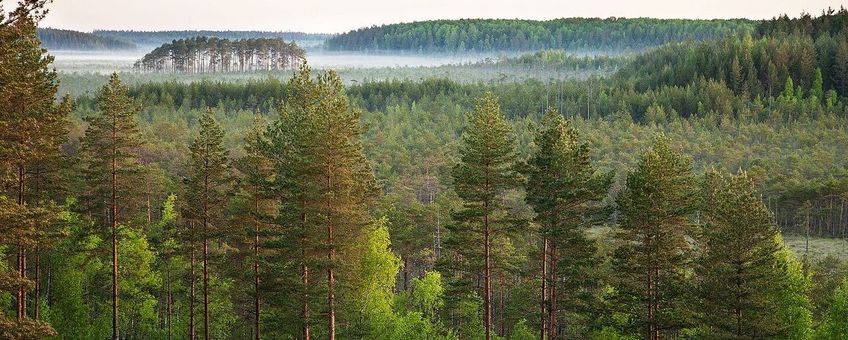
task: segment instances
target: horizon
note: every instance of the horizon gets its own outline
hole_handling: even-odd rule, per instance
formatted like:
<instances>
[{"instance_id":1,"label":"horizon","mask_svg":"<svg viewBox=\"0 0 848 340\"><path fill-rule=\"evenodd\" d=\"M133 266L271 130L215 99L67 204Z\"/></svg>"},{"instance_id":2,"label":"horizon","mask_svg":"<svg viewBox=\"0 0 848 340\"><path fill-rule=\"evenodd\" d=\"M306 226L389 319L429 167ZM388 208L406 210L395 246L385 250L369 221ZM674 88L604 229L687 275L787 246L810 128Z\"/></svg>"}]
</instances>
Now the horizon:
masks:
<instances>
[{"instance_id":1,"label":"horizon","mask_svg":"<svg viewBox=\"0 0 848 340\"><path fill-rule=\"evenodd\" d=\"M141 4L125 0L110 1L106 0L60 0L49 5L50 13L42 23L42 27L88 32L96 30L142 31L149 32L176 31L253 31L319 34L339 34L368 27L436 20L491 19L546 21L565 18L629 18L716 20L742 19L765 20L784 15L796 17L804 13L816 16L829 8L837 9L846 5L840 1L826 0L799 1L795 0L763 1L759 0L744 3L728 0L677 3L669 0L656 0L648 4L638 4L621 0L600 0L590 4L571 4L548 0L536 0L521 8L512 8L512 2L498 1L479 6L472 6L485 1L477 0L454 4L447 0L438 0L423 4L413 1L367 0L356 4L331 0L314 1L308 4L282 4L265 0L242 0L239 9L232 8L226 0L207 1L185 0L172 4L165 0L151 0ZM169 13L182 13L185 7L200 13L188 21L183 17L172 17ZM105 10L94 14L86 10L98 5L110 8L125 8L120 14ZM262 8L280 6L287 9L281 17L275 16L276 11ZM163 12L157 3L162 3L176 8ZM439 9L450 7L460 7L448 13ZM270 16L255 17L255 13L270 13ZM336 7L322 8L328 2Z\"/></svg>"}]
</instances>

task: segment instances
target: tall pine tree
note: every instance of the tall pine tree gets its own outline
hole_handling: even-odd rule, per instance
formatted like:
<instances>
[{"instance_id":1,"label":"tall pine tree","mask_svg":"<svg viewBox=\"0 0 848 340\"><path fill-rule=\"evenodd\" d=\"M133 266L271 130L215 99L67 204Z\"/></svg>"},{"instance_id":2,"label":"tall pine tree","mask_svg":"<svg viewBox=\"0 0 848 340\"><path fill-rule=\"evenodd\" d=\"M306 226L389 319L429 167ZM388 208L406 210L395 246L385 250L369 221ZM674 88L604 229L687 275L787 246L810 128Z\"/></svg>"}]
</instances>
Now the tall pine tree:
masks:
<instances>
[{"instance_id":1,"label":"tall pine tree","mask_svg":"<svg viewBox=\"0 0 848 340\"><path fill-rule=\"evenodd\" d=\"M361 141L360 111L351 106L345 94L339 76L331 71L312 78L310 69L304 65L289 82L289 97L280 107L280 119L271 126L268 135L269 142L265 154L273 165L274 188L279 191L275 194L280 208L276 224L291 232L282 235L278 246L284 248L300 269L300 292L291 292L301 304L300 325L302 339L311 337L310 328L313 317L310 306L314 298L315 278L310 276L310 270L317 267L325 271L326 339L336 339L336 313L337 267L343 263L338 257L362 231L370 220L369 210L376 192L373 174L365 157Z\"/></svg>"},{"instance_id":2,"label":"tall pine tree","mask_svg":"<svg viewBox=\"0 0 848 340\"><path fill-rule=\"evenodd\" d=\"M539 225L542 238L542 318L540 331L547 334L550 339L558 338L558 314L570 314L569 320L575 321L580 313L586 314L596 280L592 280L591 272L599 263L594 242L586 236L587 228L595 225L602 221L606 211L601 204L612 182L613 172L599 173L592 167L589 157L589 144L579 142L578 133L555 109L549 108L543 118L541 128L535 138L536 149L528 162L526 187L527 195L526 199L536 212L536 221ZM560 308L558 303L560 299L568 303ZM563 249L564 255L559 257L559 249Z\"/></svg>"},{"instance_id":3,"label":"tall pine tree","mask_svg":"<svg viewBox=\"0 0 848 340\"><path fill-rule=\"evenodd\" d=\"M67 126L66 118L70 111L70 102L65 98L61 104L55 102L58 85L56 72L48 67L53 60L40 45L36 32L37 17L30 16L25 10L26 3L22 5L10 14L8 24L0 27L0 114L0 172L8 171L13 174L8 187L14 188L0 195L15 199L3 199L2 208L5 220L4 243L17 248L15 274L4 278L3 290L15 291L16 325L9 335L18 332L36 337L48 335L53 331L45 324L38 321L40 301L39 253L51 221L56 218L57 209L48 201L55 196L44 193L57 182L48 178L56 177L61 160L60 145L66 140ZM35 262L35 280L28 279L28 258L32 249ZM29 290L35 288L35 295L32 300L34 321L30 319L27 310ZM0 13L0 22L5 19ZM5 331L5 327L0 327L0 332Z\"/></svg>"},{"instance_id":4,"label":"tall pine tree","mask_svg":"<svg viewBox=\"0 0 848 340\"><path fill-rule=\"evenodd\" d=\"M211 336L209 308L209 246L210 240L216 238L217 233L222 227L222 216L227 199L226 191L230 183L231 176L227 150L223 146L224 132L215 120L210 108L198 119L199 131L189 148L190 156L187 166L188 174L186 181L186 192L192 214L201 224L202 256L204 339L208 340Z\"/></svg>"},{"instance_id":5,"label":"tall pine tree","mask_svg":"<svg viewBox=\"0 0 848 340\"><path fill-rule=\"evenodd\" d=\"M690 317L688 292L692 291L687 275L690 269L691 248L688 239L692 234L693 229L688 216L695 211L698 196L696 183L691 167L691 161L673 152L666 137L657 137L650 148L642 155L635 169L627 174L625 187L617 197L620 228L616 236L622 244L614 253L613 265L616 282L617 303L623 313L631 317L630 327L645 338L656 340L663 333L669 334L688 326Z\"/></svg>"},{"instance_id":6,"label":"tall pine tree","mask_svg":"<svg viewBox=\"0 0 848 340\"><path fill-rule=\"evenodd\" d=\"M464 131L460 149L460 162L453 168L454 189L463 202L463 208L454 216L456 224L451 227L453 250L465 261L479 261L483 263L470 263L471 268L481 270L483 277L483 313L486 339L491 339L492 263L492 239L510 228L503 202L503 194L519 185L516 163L515 141L510 127L501 111L497 98L491 93L487 93L475 104L475 109L467 114L467 126Z\"/></svg>"},{"instance_id":7,"label":"tall pine tree","mask_svg":"<svg viewBox=\"0 0 848 340\"><path fill-rule=\"evenodd\" d=\"M111 292L112 312L112 339L119 339L118 299L119 293L118 266L118 228L130 212L125 209L129 201L139 189L134 183L141 175L139 148L144 144L139 132L136 118L139 108L128 95L128 87L122 83L117 74L112 74L109 83L100 90L97 100L99 111L94 115L86 117L86 121L89 125L85 135L82 139L83 172L86 183L86 191L82 193L84 205L90 215L98 216L104 225L109 226L111 246L112 288Z\"/></svg>"}]
</instances>

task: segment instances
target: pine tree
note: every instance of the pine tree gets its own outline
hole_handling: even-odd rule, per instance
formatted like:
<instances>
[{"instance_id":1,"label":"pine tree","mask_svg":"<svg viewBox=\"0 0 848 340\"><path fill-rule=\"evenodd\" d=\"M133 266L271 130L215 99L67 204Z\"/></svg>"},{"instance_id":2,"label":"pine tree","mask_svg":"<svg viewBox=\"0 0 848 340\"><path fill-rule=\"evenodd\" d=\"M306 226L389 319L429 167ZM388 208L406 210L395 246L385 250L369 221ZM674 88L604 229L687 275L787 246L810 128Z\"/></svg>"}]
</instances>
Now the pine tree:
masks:
<instances>
[{"instance_id":1,"label":"pine tree","mask_svg":"<svg viewBox=\"0 0 848 340\"><path fill-rule=\"evenodd\" d=\"M302 305L301 324L302 338L309 339L311 322L310 305L315 284L310 281L309 269L317 265L326 271L327 338L334 339L336 332L336 267L342 265L336 255L356 239L370 220L368 212L376 192L373 174L365 157L361 141L360 111L351 106L343 91L343 86L338 75L331 71L312 78L310 69L304 65L288 83L289 97L279 110L280 118L269 130L267 148L264 152L273 165L274 188L278 191L275 195L280 208L276 224L291 231L282 235L280 243L297 263L301 270L298 299Z\"/></svg>"},{"instance_id":2,"label":"pine tree","mask_svg":"<svg viewBox=\"0 0 848 340\"><path fill-rule=\"evenodd\" d=\"M598 264L594 242L587 237L586 228L600 223L605 211L599 202L605 197L612 181L612 172L600 174L592 167L589 158L590 150L588 144L578 142L578 133L555 109L549 108L542 120L542 126L535 139L536 149L528 162L526 190L527 194L526 200L536 211L536 222L540 225L543 245L542 256L542 314L548 317L542 321L541 333L545 333L547 323L547 336L552 340L558 337L558 313L576 314L584 310L583 306L592 305L590 300L593 282L591 272ZM560 298L566 299L569 303L560 308L558 304ZM559 258L558 249L563 249L565 255ZM565 288L559 295L558 288ZM550 272L546 273L549 262ZM562 278L557 274L566 274Z\"/></svg>"},{"instance_id":3,"label":"pine tree","mask_svg":"<svg viewBox=\"0 0 848 340\"><path fill-rule=\"evenodd\" d=\"M186 191L192 213L201 223L203 287L204 339L210 339L209 292L209 246L210 240L216 238L216 231L221 229L222 215L226 201L226 191L228 187L230 178L228 152L223 146L224 133L214 118L212 110L208 109L198 120L199 132L189 147L190 157L187 167L189 176L186 180Z\"/></svg>"},{"instance_id":4,"label":"pine tree","mask_svg":"<svg viewBox=\"0 0 848 340\"><path fill-rule=\"evenodd\" d=\"M703 321L712 336L720 338L747 338L777 335L783 326L774 316L775 306L770 294L782 281L783 276L773 269L779 267L776 255L780 249L776 239L779 232L772 216L756 192L753 183L745 173L735 176L722 175L715 172L709 172L704 183L703 219L698 243L701 253L696 270L701 287L700 291Z\"/></svg>"},{"instance_id":5,"label":"pine tree","mask_svg":"<svg viewBox=\"0 0 848 340\"><path fill-rule=\"evenodd\" d=\"M234 164L240 175L238 196L241 200L242 209L236 214L240 222L249 224L251 239L248 243L252 243L253 271L253 282L254 288L253 293L254 313L253 317L254 339L260 339L260 325L261 321L260 302L260 264L262 260L262 240L268 232L266 225L270 217L270 213L273 209L273 203L269 198L269 181L271 170L270 160L263 155L262 151L266 144L264 133L266 129L265 125L258 114L254 120L253 128L245 138L245 155Z\"/></svg>"},{"instance_id":6,"label":"pine tree","mask_svg":"<svg viewBox=\"0 0 848 340\"><path fill-rule=\"evenodd\" d=\"M109 225L111 242L112 266L112 338L116 340L119 336L118 297L119 286L118 277L118 229L125 216L129 214L125 206L138 188L132 184L133 180L141 177L139 156L138 152L143 143L137 126L136 115L139 109L127 95L128 89L120 80L117 74L112 74L109 83L102 87L97 99L99 110L97 114L85 118L89 125L81 142L84 165L83 171L87 184L87 191L83 193L83 201L90 215L98 215L104 225Z\"/></svg>"},{"instance_id":7,"label":"pine tree","mask_svg":"<svg viewBox=\"0 0 848 340\"><path fill-rule=\"evenodd\" d=\"M484 321L486 339L491 339L491 318L492 240L509 226L503 203L503 194L508 190L515 188L519 183L516 165L515 141L510 127L500 109L497 98L491 93L487 93L476 102L475 109L467 114L467 126L463 135L460 150L460 162L453 168L454 189L463 202L463 209L454 216L456 223L451 229L456 247L455 251L469 261L480 260L483 264L474 264L473 268L481 268L483 275L483 297ZM482 249L470 245L481 245Z\"/></svg>"},{"instance_id":8,"label":"pine tree","mask_svg":"<svg viewBox=\"0 0 848 340\"><path fill-rule=\"evenodd\" d=\"M24 335L28 332L35 336L52 333L49 326L38 321L40 301L39 252L45 238L49 233L50 222L58 211L49 201L49 196L44 194L48 186L54 186L56 181L47 178L57 177L61 159L60 145L66 140L67 118L71 108L67 96L60 104L55 101L58 86L57 73L48 67L54 58L45 54L36 35L36 23L39 17L32 17L25 12L26 4L21 4L11 15L7 25L0 26L0 117L0 171L6 170L14 173L11 185L14 189L0 194L16 198L15 203L19 207L5 207L1 209L13 215L7 215L7 225L19 226L4 232L5 244L16 246L17 252L14 278L10 277L2 279L16 284L4 284L3 290L15 290L16 321ZM28 250L34 250L35 278L31 281L27 276ZM33 320L29 320L27 292L35 287ZM4 200L4 204L11 204L11 200ZM5 19L0 13L0 22ZM16 223L15 213L19 219Z\"/></svg>"},{"instance_id":9,"label":"pine tree","mask_svg":"<svg viewBox=\"0 0 848 340\"><path fill-rule=\"evenodd\" d=\"M617 198L620 228L616 236L622 244L614 253L613 272L616 279L617 302L622 311L632 318L631 325L647 339L659 339L661 332L673 332L688 326L687 294L690 290L686 276L689 269L688 261L691 250L687 238L692 235L691 225L687 218L696 208L697 188L689 160L673 152L666 137L657 137L650 149L643 153L635 169L628 173L625 186Z\"/></svg>"}]
</instances>

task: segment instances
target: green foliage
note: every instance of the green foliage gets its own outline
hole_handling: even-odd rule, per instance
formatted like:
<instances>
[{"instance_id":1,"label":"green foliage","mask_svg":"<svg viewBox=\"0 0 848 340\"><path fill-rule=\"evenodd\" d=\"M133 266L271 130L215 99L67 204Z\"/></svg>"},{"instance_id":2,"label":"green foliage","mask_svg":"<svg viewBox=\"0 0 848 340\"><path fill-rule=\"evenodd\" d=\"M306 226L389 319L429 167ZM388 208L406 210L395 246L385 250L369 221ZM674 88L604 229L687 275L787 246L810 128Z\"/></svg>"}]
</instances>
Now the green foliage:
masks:
<instances>
[{"instance_id":1,"label":"green foliage","mask_svg":"<svg viewBox=\"0 0 848 340\"><path fill-rule=\"evenodd\" d=\"M689 160L673 151L667 137L657 136L650 148L643 153L634 170L628 173L625 186L618 194L617 202L620 213L619 220L621 230L615 236L622 244L613 255L613 272L616 284L616 309L631 316L629 332L645 336L650 336L684 329L691 325L691 287L687 277L690 270L688 258L693 251L687 239L694 234L687 216L695 211L697 202L697 188Z\"/></svg>"},{"instance_id":2,"label":"green foliage","mask_svg":"<svg viewBox=\"0 0 848 340\"><path fill-rule=\"evenodd\" d=\"M526 319L521 319L515 325L512 332L508 338L510 340L532 340L537 339L540 337L533 332L527 324Z\"/></svg>"},{"instance_id":3,"label":"green foliage","mask_svg":"<svg viewBox=\"0 0 848 340\"><path fill-rule=\"evenodd\" d=\"M637 18L633 19L619 18L563 18L545 21L506 19L476 19L420 21L412 23L393 24L363 28L332 37L325 42L325 46L332 50L364 50L371 51L388 50L420 52L464 52L519 51L546 49L587 50L637 50L656 46L671 42L691 40L703 40L752 31L755 23L748 20L693 20Z\"/></svg>"},{"instance_id":4,"label":"green foliage","mask_svg":"<svg viewBox=\"0 0 848 340\"><path fill-rule=\"evenodd\" d=\"M843 339L848 337L848 325L845 321L848 317L848 280L844 280L836 289L833 294L832 302L821 324L815 333L815 339Z\"/></svg>"}]
</instances>

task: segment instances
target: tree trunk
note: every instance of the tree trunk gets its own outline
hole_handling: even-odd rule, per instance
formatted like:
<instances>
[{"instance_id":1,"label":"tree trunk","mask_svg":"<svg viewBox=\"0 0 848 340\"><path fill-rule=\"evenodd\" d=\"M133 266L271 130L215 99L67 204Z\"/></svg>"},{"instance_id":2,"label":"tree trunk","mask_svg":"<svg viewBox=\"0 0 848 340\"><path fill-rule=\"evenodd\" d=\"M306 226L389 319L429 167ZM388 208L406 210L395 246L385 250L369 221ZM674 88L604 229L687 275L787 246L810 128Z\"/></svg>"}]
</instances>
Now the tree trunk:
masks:
<instances>
[{"instance_id":1,"label":"tree trunk","mask_svg":"<svg viewBox=\"0 0 848 340\"><path fill-rule=\"evenodd\" d=\"M196 299L195 282L195 269L196 265L195 248L195 242L194 221L190 221L191 236L190 265L190 289L189 324L189 339L192 340L196 339L195 316L195 303Z\"/></svg>"},{"instance_id":2,"label":"tree trunk","mask_svg":"<svg viewBox=\"0 0 848 340\"><path fill-rule=\"evenodd\" d=\"M306 218L305 213L301 213L301 225L302 229L301 244L302 268L303 295L303 306L302 315L303 319L302 334L302 340L310 340L310 326L309 295L309 269L307 264L306 249L306 227L305 222Z\"/></svg>"},{"instance_id":3,"label":"tree trunk","mask_svg":"<svg viewBox=\"0 0 848 340\"><path fill-rule=\"evenodd\" d=\"M119 336L118 327L118 250L117 227L117 167L116 130L117 126L116 117L113 113L112 118L112 146L111 165L112 169L111 198L111 214L112 260L112 340L118 340Z\"/></svg>"},{"instance_id":4,"label":"tree trunk","mask_svg":"<svg viewBox=\"0 0 848 340\"><path fill-rule=\"evenodd\" d=\"M35 250L34 258L35 264L35 273L34 281L35 285L34 290L35 295L33 309L34 307L34 316L35 320L40 320L40 299L41 295L40 293L41 289L40 284L40 247L36 243Z\"/></svg>"},{"instance_id":5,"label":"tree trunk","mask_svg":"<svg viewBox=\"0 0 848 340\"><path fill-rule=\"evenodd\" d=\"M327 226L327 240L329 249L328 254L328 259L329 263L327 271L328 281L328 340L335 340L335 287L334 266L335 254L334 233L334 229L332 221L332 208L331 201L328 197L326 204ZM332 168L328 161L327 168L327 185L326 189L330 191L333 186L332 179Z\"/></svg>"},{"instance_id":6,"label":"tree trunk","mask_svg":"<svg viewBox=\"0 0 848 340\"><path fill-rule=\"evenodd\" d=\"M26 264L26 252L23 240L18 243L17 264L18 274L20 278L24 279L27 277ZM25 205L25 193L26 187L25 183L26 179L26 172L25 167L22 163L18 168L18 205L23 206ZM26 289L22 286L17 289L17 298L16 315L18 321L26 317Z\"/></svg>"},{"instance_id":7,"label":"tree trunk","mask_svg":"<svg viewBox=\"0 0 848 340\"><path fill-rule=\"evenodd\" d=\"M259 256L260 238L260 225L257 216L255 223L254 250L254 294L255 292L254 301L254 322L255 340L260 340L260 300L259 296L260 272ZM259 211L259 204L256 191L254 194L254 206L255 212L258 217Z\"/></svg>"},{"instance_id":8,"label":"tree trunk","mask_svg":"<svg viewBox=\"0 0 848 340\"><path fill-rule=\"evenodd\" d=\"M550 271L549 275L550 279L549 286L549 302L550 306L549 311L549 318L548 329L549 339L557 339L557 294L556 290L557 284L556 270L557 266L557 252L558 250L555 244L550 244Z\"/></svg>"},{"instance_id":9,"label":"tree trunk","mask_svg":"<svg viewBox=\"0 0 848 340\"><path fill-rule=\"evenodd\" d=\"M409 279L410 275L409 274L409 262L408 255L403 256L403 266L404 264L403 273L403 289L404 291L408 291Z\"/></svg>"},{"instance_id":10,"label":"tree trunk","mask_svg":"<svg viewBox=\"0 0 848 340\"><path fill-rule=\"evenodd\" d=\"M209 308L208 310L209 300L208 273L208 257L209 247L208 243L209 239L208 229L209 221L209 208L208 204L209 194L209 158L207 153L204 164L204 186L203 209L203 290L204 318L204 340L210 340L209 315ZM208 154L208 143L205 147Z\"/></svg>"},{"instance_id":11,"label":"tree trunk","mask_svg":"<svg viewBox=\"0 0 848 340\"><path fill-rule=\"evenodd\" d=\"M544 340L546 335L547 327L547 316L546 312L547 308L547 296L548 292L546 282L547 284L547 264L548 242L547 236L543 236L542 253L542 262L541 283L541 292L540 307L541 311L540 330L540 340Z\"/></svg>"},{"instance_id":12,"label":"tree trunk","mask_svg":"<svg viewBox=\"0 0 848 340\"><path fill-rule=\"evenodd\" d=\"M490 238L489 213L488 208L489 204L487 200L484 204L483 222L484 226L484 257L485 261L484 276L484 313L485 335L486 340L491 340L491 279Z\"/></svg>"}]
</instances>

